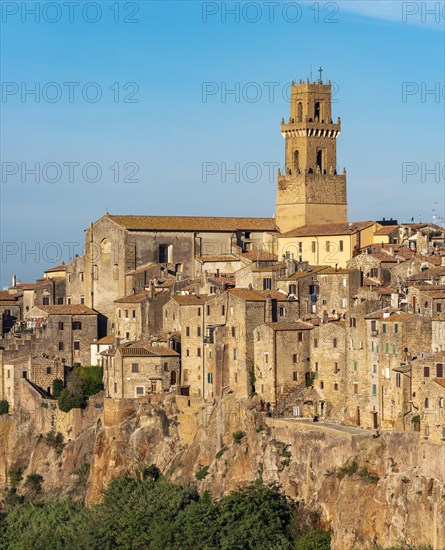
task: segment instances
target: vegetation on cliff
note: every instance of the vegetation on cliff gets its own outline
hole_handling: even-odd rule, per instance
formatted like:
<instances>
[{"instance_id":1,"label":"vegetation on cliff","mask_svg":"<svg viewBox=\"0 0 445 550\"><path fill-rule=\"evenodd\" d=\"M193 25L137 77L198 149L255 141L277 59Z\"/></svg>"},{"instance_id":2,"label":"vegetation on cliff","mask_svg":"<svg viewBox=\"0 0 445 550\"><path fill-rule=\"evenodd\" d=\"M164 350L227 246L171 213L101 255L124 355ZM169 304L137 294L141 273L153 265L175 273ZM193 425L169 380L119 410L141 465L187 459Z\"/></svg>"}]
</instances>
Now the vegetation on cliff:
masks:
<instances>
[{"instance_id":1,"label":"vegetation on cliff","mask_svg":"<svg viewBox=\"0 0 445 550\"><path fill-rule=\"evenodd\" d=\"M66 413L73 408L85 408L88 397L100 392L103 388L103 372L101 367L95 366L87 366L85 367L76 367L70 372L66 389L61 389L59 384L53 389L57 391L59 408Z\"/></svg>"},{"instance_id":2,"label":"vegetation on cliff","mask_svg":"<svg viewBox=\"0 0 445 550\"><path fill-rule=\"evenodd\" d=\"M277 485L267 485L257 482L233 492L217 501L207 492L200 496L193 487L170 483L154 466L136 471L135 476L117 478L107 488L100 503L90 509L68 499L47 501L36 493L26 500L15 500L0 517L0 549L28 549L43 550L68 548L87 549L216 550L241 550L275 548L286 550L328 550L330 546L330 534L319 530L318 514L305 508L303 504L290 499L282 493ZM14 475L15 488L21 478Z\"/></svg>"}]
</instances>

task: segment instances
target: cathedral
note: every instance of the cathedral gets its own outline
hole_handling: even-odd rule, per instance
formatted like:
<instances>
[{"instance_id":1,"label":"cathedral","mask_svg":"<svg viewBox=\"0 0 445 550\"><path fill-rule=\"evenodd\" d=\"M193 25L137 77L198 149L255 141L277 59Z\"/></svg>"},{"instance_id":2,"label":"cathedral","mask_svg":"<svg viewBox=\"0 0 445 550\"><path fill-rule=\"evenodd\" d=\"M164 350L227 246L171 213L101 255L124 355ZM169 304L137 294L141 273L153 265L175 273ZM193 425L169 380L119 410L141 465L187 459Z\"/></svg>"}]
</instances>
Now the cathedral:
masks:
<instances>
[{"instance_id":1,"label":"cathedral","mask_svg":"<svg viewBox=\"0 0 445 550\"><path fill-rule=\"evenodd\" d=\"M346 174L344 168L340 173L337 166L336 143L341 127L339 118L333 123L331 111L332 94L331 82L292 82L289 120L281 122L281 132L284 139L285 161L284 171L278 171L277 184L276 218L257 218L115 215L106 214L87 228L85 254L74 259L67 267L67 299L69 303L82 303L96 309L107 317L112 315L113 301L136 291L133 287L134 275L150 268L155 264L163 266L166 272L178 279L194 278L204 274L233 274L244 266L248 258L276 261L293 260L310 264L343 267L362 248L371 244L378 224L372 221L348 223L347 214Z\"/></svg>"}]
</instances>

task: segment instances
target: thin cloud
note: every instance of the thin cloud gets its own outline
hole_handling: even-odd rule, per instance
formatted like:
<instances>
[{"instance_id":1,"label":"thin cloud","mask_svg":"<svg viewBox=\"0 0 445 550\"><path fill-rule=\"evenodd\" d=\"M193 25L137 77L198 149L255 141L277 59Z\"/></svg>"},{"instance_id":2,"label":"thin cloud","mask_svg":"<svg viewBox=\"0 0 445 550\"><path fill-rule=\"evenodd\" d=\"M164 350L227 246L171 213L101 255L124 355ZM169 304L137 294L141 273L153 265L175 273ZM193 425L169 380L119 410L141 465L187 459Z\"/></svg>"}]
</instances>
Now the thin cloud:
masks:
<instances>
[{"instance_id":1,"label":"thin cloud","mask_svg":"<svg viewBox=\"0 0 445 550\"><path fill-rule=\"evenodd\" d=\"M412 25L425 26L439 30L445 30L445 3L443 0L439 2L435 1L422 1L378 0L379 1L363 0L340 0L337 2L340 12L347 12L352 13L366 17L396 22L407 25Z\"/></svg>"}]
</instances>

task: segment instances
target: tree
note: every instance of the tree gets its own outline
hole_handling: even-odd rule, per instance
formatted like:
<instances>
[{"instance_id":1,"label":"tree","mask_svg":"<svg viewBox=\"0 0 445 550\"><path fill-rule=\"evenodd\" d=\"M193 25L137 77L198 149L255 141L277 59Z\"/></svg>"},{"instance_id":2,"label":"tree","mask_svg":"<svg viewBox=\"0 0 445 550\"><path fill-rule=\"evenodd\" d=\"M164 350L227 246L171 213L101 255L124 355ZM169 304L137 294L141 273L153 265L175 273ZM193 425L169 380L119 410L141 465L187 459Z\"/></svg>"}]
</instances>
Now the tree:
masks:
<instances>
[{"instance_id":1,"label":"tree","mask_svg":"<svg viewBox=\"0 0 445 550\"><path fill-rule=\"evenodd\" d=\"M63 389L64 385L62 380L60 379L55 379L52 384L53 394L55 398L58 398L60 394Z\"/></svg>"}]
</instances>

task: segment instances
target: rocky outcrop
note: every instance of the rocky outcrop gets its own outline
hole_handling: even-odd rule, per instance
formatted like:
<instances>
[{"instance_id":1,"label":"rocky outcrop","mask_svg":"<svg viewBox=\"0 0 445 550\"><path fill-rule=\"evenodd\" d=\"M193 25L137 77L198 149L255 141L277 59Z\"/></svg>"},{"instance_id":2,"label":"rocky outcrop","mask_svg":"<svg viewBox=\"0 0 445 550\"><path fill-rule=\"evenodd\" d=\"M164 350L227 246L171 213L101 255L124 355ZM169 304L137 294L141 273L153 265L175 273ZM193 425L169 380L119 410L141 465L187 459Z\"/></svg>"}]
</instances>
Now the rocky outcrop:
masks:
<instances>
[{"instance_id":1,"label":"rocky outcrop","mask_svg":"<svg viewBox=\"0 0 445 550\"><path fill-rule=\"evenodd\" d=\"M26 472L39 472L44 478L44 489L53 494L85 495L88 504L98 501L102 491L113 478L130 473L141 465L156 464L167 477L178 482L191 482L219 497L245 483L261 478L266 482L278 482L289 495L320 511L322 522L333 530L333 550L368 548L373 542L386 547L401 542L414 545L431 544L437 550L445 548L445 445L422 440L414 433L375 433L291 419L266 418L254 401L237 400L229 397L212 405L204 405L180 395L121 403L106 399L103 411L96 408L98 422L89 421L76 437L66 443L61 452L33 429L32 420L0 419L0 436L7 446L0 460L3 470L22 460ZM84 464L90 464L87 486L82 485L79 472Z\"/></svg>"}]
</instances>

